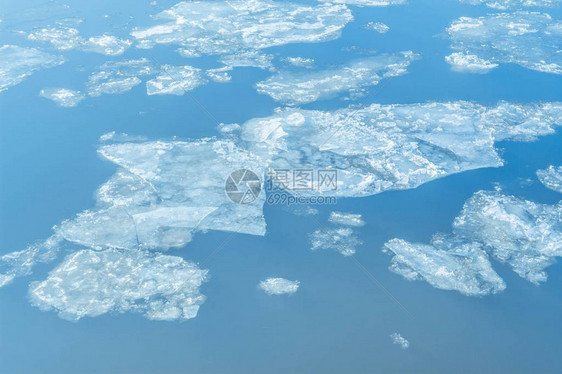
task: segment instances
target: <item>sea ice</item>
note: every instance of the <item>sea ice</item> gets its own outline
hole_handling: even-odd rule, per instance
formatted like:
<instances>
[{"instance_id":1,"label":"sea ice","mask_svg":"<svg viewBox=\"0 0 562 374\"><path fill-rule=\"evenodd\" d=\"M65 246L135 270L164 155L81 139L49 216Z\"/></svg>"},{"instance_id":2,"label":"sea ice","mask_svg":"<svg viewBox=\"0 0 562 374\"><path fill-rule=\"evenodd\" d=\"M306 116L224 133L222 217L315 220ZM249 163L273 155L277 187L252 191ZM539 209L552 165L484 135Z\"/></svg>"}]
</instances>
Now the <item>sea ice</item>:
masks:
<instances>
[{"instance_id":1,"label":"sea ice","mask_svg":"<svg viewBox=\"0 0 562 374\"><path fill-rule=\"evenodd\" d=\"M293 281L282 278L269 278L259 283L258 288L259 288L269 295L294 294L298 289L300 285L300 281Z\"/></svg>"}]
</instances>

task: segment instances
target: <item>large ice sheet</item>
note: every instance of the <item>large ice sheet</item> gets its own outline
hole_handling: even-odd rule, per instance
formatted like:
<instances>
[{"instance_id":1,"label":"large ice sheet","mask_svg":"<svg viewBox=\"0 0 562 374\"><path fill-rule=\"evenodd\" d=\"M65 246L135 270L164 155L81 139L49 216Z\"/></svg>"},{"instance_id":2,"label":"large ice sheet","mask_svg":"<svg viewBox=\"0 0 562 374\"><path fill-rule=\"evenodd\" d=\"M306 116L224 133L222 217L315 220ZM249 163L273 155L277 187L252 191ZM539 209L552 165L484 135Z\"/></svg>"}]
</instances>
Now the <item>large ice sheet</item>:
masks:
<instances>
[{"instance_id":1,"label":"large ice sheet","mask_svg":"<svg viewBox=\"0 0 562 374\"><path fill-rule=\"evenodd\" d=\"M360 97L364 94L367 87L377 85L383 79L405 74L409 65L420 56L410 51L400 53L375 56L360 59L337 68L307 72L300 72L284 71L276 74L264 81L256 83L258 92L269 95L275 100L290 105L297 105L330 98L342 92L347 92L354 98Z\"/></svg>"},{"instance_id":2,"label":"large ice sheet","mask_svg":"<svg viewBox=\"0 0 562 374\"><path fill-rule=\"evenodd\" d=\"M556 257L562 256L562 201L554 205L539 204L512 196L504 194L500 191L480 191L466 202L460 215L454 222L454 233L459 237L482 243L491 253L498 260L509 264L517 274L535 284L546 281L547 275L544 269L555 262Z\"/></svg>"},{"instance_id":3,"label":"large ice sheet","mask_svg":"<svg viewBox=\"0 0 562 374\"><path fill-rule=\"evenodd\" d=\"M212 54L230 54L250 49L260 49L293 43L329 41L339 37L344 26L353 19L351 13L344 5L327 3L306 5L298 3L263 0L236 0L234 1L189 1L181 2L153 17L158 23L154 26L146 28L138 28L132 31L131 35L136 38L141 48L150 48L155 44L176 44L193 53Z\"/></svg>"},{"instance_id":4,"label":"large ice sheet","mask_svg":"<svg viewBox=\"0 0 562 374\"><path fill-rule=\"evenodd\" d=\"M64 57L52 55L34 48L30 48L13 45L3 45L0 49L0 93L6 90L10 87L18 84L35 72L40 70L49 68L60 65L64 62Z\"/></svg>"},{"instance_id":5,"label":"large ice sheet","mask_svg":"<svg viewBox=\"0 0 562 374\"><path fill-rule=\"evenodd\" d=\"M519 11L510 13L491 14L476 18L462 17L452 22L446 31L451 41L451 48L457 52L446 58L447 62L457 71L475 71L480 73L491 70L496 64L509 63L517 64L526 68L542 72L556 74L562 74L562 56L560 42L562 38L562 22L545 13Z\"/></svg>"},{"instance_id":6,"label":"large ice sheet","mask_svg":"<svg viewBox=\"0 0 562 374\"><path fill-rule=\"evenodd\" d=\"M80 36L78 30L73 27L67 27L59 25L55 27L50 27L38 29L28 34L28 39L33 41L46 42L50 43L53 47L59 50L67 50L76 49L88 52L92 52L112 56L122 55L126 49L130 47L131 41L120 39L112 35L107 34L91 37L86 39Z\"/></svg>"},{"instance_id":7,"label":"large ice sheet","mask_svg":"<svg viewBox=\"0 0 562 374\"><path fill-rule=\"evenodd\" d=\"M263 214L264 194L251 204L234 204L225 193L225 181L231 172L244 168L252 170L263 180L265 168L260 159L229 141L210 139L194 141L119 142L118 137L107 136L103 138L115 142L100 146L99 151L101 156L119 166L117 172L96 192L96 206L92 209L84 211L54 227L56 241L40 244L40 248L33 246L21 252L12 253L0 258L0 262L6 269L1 272L0 285L9 283L15 277L29 274L35 263L39 262L45 253L55 253L66 244L98 250L165 250L184 246L191 240L194 233L215 230L260 235L265 235L265 220Z\"/></svg>"},{"instance_id":8,"label":"large ice sheet","mask_svg":"<svg viewBox=\"0 0 562 374\"><path fill-rule=\"evenodd\" d=\"M140 250L123 250L109 249L104 251L80 250L70 255L58 266L50 272L46 280L32 283L29 292L31 303L43 310L55 310L61 318L76 321L84 317L94 317L111 312L119 313L132 312L142 313L146 318L154 320L185 320L196 317L199 307L205 300L205 296L201 294L199 288L207 278L207 270L203 270L179 257L152 253Z\"/></svg>"},{"instance_id":9,"label":"large ice sheet","mask_svg":"<svg viewBox=\"0 0 562 374\"><path fill-rule=\"evenodd\" d=\"M495 141L506 140L528 141L538 136L553 133L556 126L562 125L562 107L561 103L515 104L500 102L496 107L486 107L473 103L461 102L382 105L375 104L362 108L350 108L333 111L322 111L295 109L282 109L269 117L252 119L241 126L241 136L250 151L263 158L272 169L298 169L337 170L338 190L326 192L338 196L366 196L390 190L410 189L432 180L468 170L486 167L496 167L504 165L494 146ZM301 194L318 193L318 187L310 192L302 190Z\"/></svg>"},{"instance_id":10,"label":"large ice sheet","mask_svg":"<svg viewBox=\"0 0 562 374\"><path fill-rule=\"evenodd\" d=\"M549 167L543 170L538 170L536 173L538 177L542 184L543 184L548 188L557 192L562 193L562 166L557 167L550 165Z\"/></svg>"},{"instance_id":11,"label":"large ice sheet","mask_svg":"<svg viewBox=\"0 0 562 374\"><path fill-rule=\"evenodd\" d=\"M481 296L501 292L506 288L505 283L493 269L486 253L478 243L465 243L454 239L436 236L430 245L425 244L413 243L398 239L391 240L384 245L384 251L393 255L390 268L394 272L409 280L424 280L434 287L445 290L454 290L469 296Z\"/></svg>"}]
</instances>

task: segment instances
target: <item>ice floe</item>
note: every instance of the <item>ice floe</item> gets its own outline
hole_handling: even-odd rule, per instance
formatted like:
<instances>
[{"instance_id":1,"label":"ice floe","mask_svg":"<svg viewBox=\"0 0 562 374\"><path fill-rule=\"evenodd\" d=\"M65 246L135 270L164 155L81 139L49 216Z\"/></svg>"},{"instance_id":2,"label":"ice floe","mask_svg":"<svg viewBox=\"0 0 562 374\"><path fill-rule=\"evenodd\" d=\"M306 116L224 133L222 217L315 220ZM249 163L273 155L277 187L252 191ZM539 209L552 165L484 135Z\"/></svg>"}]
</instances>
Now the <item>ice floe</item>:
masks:
<instances>
[{"instance_id":1,"label":"ice floe","mask_svg":"<svg viewBox=\"0 0 562 374\"><path fill-rule=\"evenodd\" d=\"M59 50L67 50L76 49L88 52L93 52L110 56L115 56L123 54L125 50L131 46L131 41L120 39L112 35L105 34L88 38L86 39L80 36L79 32L76 28L70 27L59 26L55 27L41 28L28 34L28 39L34 41L50 43L53 47Z\"/></svg>"},{"instance_id":2,"label":"ice floe","mask_svg":"<svg viewBox=\"0 0 562 374\"><path fill-rule=\"evenodd\" d=\"M534 7L554 7L559 6L562 0L460 0L461 2L473 5L477 5L484 4L488 7L494 9L501 10L516 9Z\"/></svg>"},{"instance_id":3,"label":"ice floe","mask_svg":"<svg viewBox=\"0 0 562 374\"><path fill-rule=\"evenodd\" d=\"M400 53L368 57L357 60L337 68L307 72L300 72L284 71L276 74L264 81L256 83L258 92L269 95L275 100L290 105L296 105L308 103L322 99L327 99L333 97L339 93L347 92L354 98L363 96L366 88L377 84L383 79L405 74L409 65L420 56L410 51Z\"/></svg>"},{"instance_id":4,"label":"ice floe","mask_svg":"<svg viewBox=\"0 0 562 374\"><path fill-rule=\"evenodd\" d=\"M488 251L498 260L509 264L517 274L533 283L538 284L547 280L546 268L555 262L556 257L562 256L562 201L554 205L541 204L504 194L500 191L480 191L466 202L461 213L455 220L453 226L455 235L471 241L476 241L483 244Z\"/></svg>"},{"instance_id":5,"label":"ice floe","mask_svg":"<svg viewBox=\"0 0 562 374\"><path fill-rule=\"evenodd\" d=\"M161 73L153 79L147 81L146 86L148 95L160 95L164 94L181 95L198 87L207 83L207 81L201 69L195 68L191 66L178 66L165 65L161 66Z\"/></svg>"},{"instance_id":6,"label":"ice floe","mask_svg":"<svg viewBox=\"0 0 562 374\"><path fill-rule=\"evenodd\" d=\"M329 219L329 222L336 224L347 226L357 227L364 226L365 222L362 219L360 214L355 214L339 212L331 212Z\"/></svg>"},{"instance_id":7,"label":"ice floe","mask_svg":"<svg viewBox=\"0 0 562 374\"><path fill-rule=\"evenodd\" d=\"M469 296L481 296L501 292L506 288L504 281L493 269L486 253L479 244L458 242L441 237L435 236L430 245L417 243L412 243L396 238L384 244L384 251L393 255L389 269L409 280L424 280L434 287L445 290L454 290Z\"/></svg>"},{"instance_id":8,"label":"ice floe","mask_svg":"<svg viewBox=\"0 0 562 374\"><path fill-rule=\"evenodd\" d=\"M477 56L461 52L457 52L445 57L446 62L451 65L451 69L458 72L479 73L483 74L487 73L491 70L499 66L497 63L493 63L487 60L485 60Z\"/></svg>"},{"instance_id":9,"label":"ice floe","mask_svg":"<svg viewBox=\"0 0 562 374\"><path fill-rule=\"evenodd\" d=\"M363 244L361 240L356 235L353 229L346 227L340 227L338 228L319 229L310 234L309 238L312 250L334 250L345 256L351 256L355 254L357 247Z\"/></svg>"},{"instance_id":10,"label":"ice floe","mask_svg":"<svg viewBox=\"0 0 562 374\"><path fill-rule=\"evenodd\" d=\"M210 54L235 54L241 51L256 50L293 43L320 42L338 38L346 24L353 19L351 12L345 5L328 3L306 5L292 2L278 2L266 0L236 0L225 2L181 2L154 16L157 24L151 27L134 29L131 34L137 41L140 48L150 48L156 44L174 44L193 53Z\"/></svg>"},{"instance_id":11,"label":"ice floe","mask_svg":"<svg viewBox=\"0 0 562 374\"><path fill-rule=\"evenodd\" d=\"M218 60L226 66L231 68L238 67L253 67L262 69L266 69L273 70L273 60L274 56L270 54L266 54L260 53L254 50L248 50L246 51L241 51L236 53L223 56Z\"/></svg>"},{"instance_id":12,"label":"ice floe","mask_svg":"<svg viewBox=\"0 0 562 374\"><path fill-rule=\"evenodd\" d=\"M510 13L491 14L476 18L462 17L452 22L446 31L451 41L451 48L457 52L445 58L457 71L473 71L481 73L488 71L498 64L513 63L529 69L551 74L562 74L562 55L560 43L562 39L562 22L545 13L519 11Z\"/></svg>"},{"instance_id":13,"label":"ice floe","mask_svg":"<svg viewBox=\"0 0 562 374\"><path fill-rule=\"evenodd\" d=\"M64 61L63 57L49 54L34 48L30 48L13 45L3 45L0 49L0 60L1 64L0 71L0 93L15 85L19 84L23 80L37 71L61 65Z\"/></svg>"},{"instance_id":14,"label":"ice floe","mask_svg":"<svg viewBox=\"0 0 562 374\"><path fill-rule=\"evenodd\" d=\"M429 245L408 242L400 239L394 239L386 243L383 250L394 255L390 269L409 280L423 279L436 288L452 290L456 290L466 295L484 295L505 290L505 284L492 268L488 259L487 252L496 260L509 264L518 275L535 284L546 281L547 277L545 269L556 261L556 257L562 256L562 201L554 205L540 204L505 194L499 190L493 191L479 191L466 201L461 213L454 221L452 235L436 234Z\"/></svg>"},{"instance_id":15,"label":"ice floe","mask_svg":"<svg viewBox=\"0 0 562 374\"><path fill-rule=\"evenodd\" d=\"M337 196L367 196L390 190L410 189L432 180L471 169L503 166L503 161L493 145L497 141L508 140L525 141L532 140L541 135L552 134L557 126L562 125L562 103L515 104L500 102L496 107L487 107L472 103L460 101L440 103L379 105L375 104L362 108L351 107L334 111L324 111L293 109L281 109L269 117L252 119L241 126L241 137L250 151L264 159L271 169L308 169L337 171L337 189L325 192ZM315 179L314 191L299 193L306 194L318 193L321 189Z\"/></svg>"},{"instance_id":16,"label":"ice floe","mask_svg":"<svg viewBox=\"0 0 562 374\"><path fill-rule=\"evenodd\" d=\"M66 257L64 262L51 271L46 280L31 283L29 291L31 303L43 310L55 310L61 318L76 321L84 317L95 317L109 312L119 313L132 312L141 313L147 318L153 320L185 320L196 317L200 306L205 300L205 296L200 293L200 287L207 278L207 270L203 270L179 257L138 250L123 250L109 249L104 251L80 250Z\"/></svg>"},{"instance_id":17,"label":"ice floe","mask_svg":"<svg viewBox=\"0 0 562 374\"><path fill-rule=\"evenodd\" d=\"M259 283L258 288L262 290L269 295L273 295L294 294L298 289L300 285L300 281L293 281L282 278L269 278Z\"/></svg>"},{"instance_id":18,"label":"ice floe","mask_svg":"<svg viewBox=\"0 0 562 374\"><path fill-rule=\"evenodd\" d=\"M81 101L86 97L82 92L74 90L63 88L47 88L40 91L40 96L49 99L53 101L58 105L64 107L74 107Z\"/></svg>"},{"instance_id":19,"label":"ice floe","mask_svg":"<svg viewBox=\"0 0 562 374\"><path fill-rule=\"evenodd\" d=\"M536 171L537 176L543 185L544 185L548 188L557 192L562 193L562 166L556 167L551 165L546 169Z\"/></svg>"},{"instance_id":20,"label":"ice floe","mask_svg":"<svg viewBox=\"0 0 562 374\"><path fill-rule=\"evenodd\" d=\"M390 27L385 24L381 22L370 22L365 25L365 27L366 29L375 31L381 34L383 34L387 33L390 29Z\"/></svg>"},{"instance_id":21,"label":"ice floe","mask_svg":"<svg viewBox=\"0 0 562 374\"><path fill-rule=\"evenodd\" d=\"M315 63L314 59L310 58L296 57L285 57L287 58L283 58L283 60L293 66L300 67L309 68L313 68Z\"/></svg>"},{"instance_id":22,"label":"ice floe","mask_svg":"<svg viewBox=\"0 0 562 374\"><path fill-rule=\"evenodd\" d=\"M90 96L99 96L103 94L120 94L129 91L134 87L142 83L140 77L154 74L159 71L152 62L145 58L133 60L110 61L103 64L93 73L89 76L87 86L87 91Z\"/></svg>"},{"instance_id":23,"label":"ice floe","mask_svg":"<svg viewBox=\"0 0 562 374\"><path fill-rule=\"evenodd\" d=\"M410 344L408 340L401 336L401 334L394 332L396 333L391 334L390 337L393 343L393 344L398 345L403 349L405 349L409 348Z\"/></svg>"},{"instance_id":24,"label":"ice floe","mask_svg":"<svg viewBox=\"0 0 562 374\"><path fill-rule=\"evenodd\" d=\"M382 7L394 5L398 5L405 4L408 0L319 0L322 2L327 2L352 5L363 7L363 6L367 7L371 6L376 7Z\"/></svg>"}]
</instances>

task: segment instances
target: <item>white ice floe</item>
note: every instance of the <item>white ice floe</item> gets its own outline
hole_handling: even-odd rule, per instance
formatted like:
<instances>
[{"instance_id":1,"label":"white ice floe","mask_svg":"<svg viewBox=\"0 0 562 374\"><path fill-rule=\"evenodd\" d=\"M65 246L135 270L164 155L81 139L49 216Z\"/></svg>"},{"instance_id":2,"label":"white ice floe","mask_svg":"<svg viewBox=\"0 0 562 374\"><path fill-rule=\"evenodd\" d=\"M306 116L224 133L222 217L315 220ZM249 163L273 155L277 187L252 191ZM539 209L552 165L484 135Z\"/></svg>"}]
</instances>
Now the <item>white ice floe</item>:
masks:
<instances>
[{"instance_id":1,"label":"white ice floe","mask_svg":"<svg viewBox=\"0 0 562 374\"><path fill-rule=\"evenodd\" d=\"M540 181L544 185L548 188L557 192L562 193L562 166L555 167L551 165L546 169L542 170L538 170L536 173Z\"/></svg>"},{"instance_id":2,"label":"white ice floe","mask_svg":"<svg viewBox=\"0 0 562 374\"><path fill-rule=\"evenodd\" d=\"M409 280L424 280L434 287L445 290L454 290L469 296L480 296L502 292L506 287L504 282L494 270L485 251L476 243L470 243L456 242L443 237L435 236L430 245L408 242L396 238L384 244L384 251L393 255L390 268L394 272Z\"/></svg>"},{"instance_id":3,"label":"white ice floe","mask_svg":"<svg viewBox=\"0 0 562 374\"><path fill-rule=\"evenodd\" d=\"M142 59L130 60L112 61L104 63L98 68L96 72L92 73L89 77L87 85L87 91L90 96L99 96L103 94L120 94L128 91L143 82L139 77L156 74L159 70L146 58L140 58Z\"/></svg>"},{"instance_id":4,"label":"white ice floe","mask_svg":"<svg viewBox=\"0 0 562 374\"><path fill-rule=\"evenodd\" d=\"M63 57L49 54L34 48L30 48L13 45L5 45L0 48L0 93L15 85L19 84L23 80L37 71L60 65L65 62Z\"/></svg>"},{"instance_id":5,"label":"white ice floe","mask_svg":"<svg viewBox=\"0 0 562 374\"><path fill-rule=\"evenodd\" d=\"M446 62L451 65L451 69L458 72L479 73L483 74L487 73L491 70L499 66L497 63L493 63L489 61L483 59L475 55L471 55L463 52L456 52L445 57Z\"/></svg>"},{"instance_id":6,"label":"white ice floe","mask_svg":"<svg viewBox=\"0 0 562 374\"><path fill-rule=\"evenodd\" d=\"M363 7L370 7L368 6L377 7L382 7L394 5L399 5L407 3L407 0L318 0L321 2L327 2L352 5Z\"/></svg>"},{"instance_id":7,"label":"white ice floe","mask_svg":"<svg viewBox=\"0 0 562 374\"><path fill-rule=\"evenodd\" d=\"M331 212L329 219L330 223L337 224L347 226L358 227L366 225L362 219L360 214L355 214L339 212Z\"/></svg>"},{"instance_id":8,"label":"white ice floe","mask_svg":"<svg viewBox=\"0 0 562 374\"><path fill-rule=\"evenodd\" d=\"M334 250L345 256L353 256L356 252L356 248L363 244L357 236L354 230L348 227L339 227L337 228L319 229L310 234L309 240L310 240L312 250Z\"/></svg>"},{"instance_id":9,"label":"white ice floe","mask_svg":"<svg viewBox=\"0 0 562 374\"><path fill-rule=\"evenodd\" d=\"M153 320L185 320L196 317L200 306L205 300L205 296L200 293L200 287L207 278L207 270L200 269L194 264L185 261L181 257L150 253L145 251L108 249L103 251L81 250L70 255L58 266L50 272L46 280L31 283L29 292L31 303L43 310L55 310L61 318L76 321L84 317L93 317L112 312L117 313L134 312L141 313L147 318Z\"/></svg>"},{"instance_id":10,"label":"white ice floe","mask_svg":"<svg viewBox=\"0 0 562 374\"><path fill-rule=\"evenodd\" d=\"M203 70L190 66L180 66L162 65L160 71L161 69L160 75L146 82L147 91L147 95L160 95L164 94L181 95L198 87L207 83L207 80L202 71Z\"/></svg>"},{"instance_id":11,"label":"white ice floe","mask_svg":"<svg viewBox=\"0 0 562 374\"><path fill-rule=\"evenodd\" d=\"M515 9L535 7L554 7L559 6L562 0L460 0L461 2L473 5L477 5L484 4L488 7L493 9L502 10Z\"/></svg>"},{"instance_id":12,"label":"white ice floe","mask_svg":"<svg viewBox=\"0 0 562 374\"><path fill-rule=\"evenodd\" d=\"M409 348L410 344L408 340L403 337L398 333L394 333L390 335L390 337L392 340L393 344L398 345L403 349L405 349Z\"/></svg>"},{"instance_id":13,"label":"white ice floe","mask_svg":"<svg viewBox=\"0 0 562 374\"><path fill-rule=\"evenodd\" d=\"M383 34L387 33L390 29L390 27L385 24L381 22L370 22L365 25L365 27L366 29L375 31L381 34Z\"/></svg>"},{"instance_id":14,"label":"white ice floe","mask_svg":"<svg viewBox=\"0 0 562 374\"><path fill-rule=\"evenodd\" d=\"M324 111L293 109L282 109L269 117L252 119L241 126L241 136L250 151L265 160L271 169L299 169L332 170L337 172L337 189L324 192L337 196L367 196L390 190L410 189L432 180L468 170L486 167L498 167L504 165L494 146L496 141L508 140L525 141L532 140L539 136L554 133L556 126L562 125L562 103L516 104L501 102L496 107L485 107L474 103L462 102L382 105L375 104L362 108L350 108L333 111ZM321 189L316 178L313 192L301 191L302 195L317 193Z\"/></svg>"},{"instance_id":15,"label":"white ice floe","mask_svg":"<svg viewBox=\"0 0 562 374\"><path fill-rule=\"evenodd\" d=\"M383 79L405 74L409 65L420 56L410 51L395 54L374 56L360 59L337 68L307 72L296 72L288 71L280 72L265 80L256 84L258 92L269 95L275 100L290 105L296 105L308 103L322 99L327 99L333 97L342 92L347 92L354 98L363 96L366 88L377 84Z\"/></svg>"},{"instance_id":16,"label":"white ice floe","mask_svg":"<svg viewBox=\"0 0 562 374\"><path fill-rule=\"evenodd\" d=\"M131 46L131 41L120 39L112 35L105 34L88 38L86 39L80 36L78 29L71 27L58 26L56 27L42 28L34 31L28 34L28 39L33 41L46 42L50 43L53 47L59 50L69 50L76 49L88 52L92 52L111 56L115 56L123 54L125 50Z\"/></svg>"},{"instance_id":17,"label":"white ice floe","mask_svg":"<svg viewBox=\"0 0 562 374\"><path fill-rule=\"evenodd\" d=\"M40 91L40 96L49 99L53 101L58 105L64 107L75 107L81 101L86 97L82 92L74 90L63 88L47 88Z\"/></svg>"},{"instance_id":18,"label":"white ice floe","mask_svg":"<svg viewBox=\"0 0 562 374\"><path fill-rule=\"evenodd\" d=\"M233 54L247 50L256 50L293 43L320 42L337 39L341 34L341 30L353 19L351 12L345 5L328 3L306 5L298 3L263 0L236 0L227 2L187 1L179 3L153 17L158 24L151 27L134 29L131 34L137 41L140 48L150 48L156 44L175 44L193 53L210 54Z\"/></svg>"},{"instance_id":19,"label":"white ice floe","mask_svg":"<svg viewBox=\"0 0 562 374\"><path fill-rule=\"evenodd\" d=\"M287 57L282 60L293 66L300 67L309 68L313 68L315 63L314 59L310 58L296 57Z\"/></svg>"},{"instance_id":20,"label":"white ice floe","mask_svg":"<svg viewBox=\"0 0 562 374\"><path fill-rule=\"evenodd\" d=\"M539 204L504 194L500 191L480 191L466 202L460 215L455 219L453 227L455 235L471 241L476 241L483 244L488 251L499 261L508 263L517 274L535 284L546 281L547 275L544 269L554 263L556 258L562 256L562 201L554 205Z\"/></svg>"},{"instance_id":21,"label":"white ice floe","mask_svg":"<svg viewBox=\"0 0 562 374\"><path fill-rule=\"evenodd\" d=\"M562 57L560 41L562 40L562 22L554 19L549 14L532 12L519 11L510 13L491 14L476 18L462 17L452 22L446 31L451 41L451 48L458 53L447 56L447 60L456 70L465 71L473 71L482 73L494 67L493 65L510 63L519 65L526 68L546 73L562 74Z\"/></svg>"},{"instance_id":22,"label":"white ice floe","mask_svg":"<svg viewBox=\"0 0 562 374\"><path fill-rule=\"evenodd\" d=\"M390 269L410 280L423 279L436 288L456 290L466 295L483 295L502 291L505 287L503 282L491 267L485 251L490 253L496 260L509 264L518 275L535 284L546 281L547 277L545 269L556 261L556 257L562 256L562 201L554 205L539 204L504 194L500 191L478 191L465 203L461 213L454 221L452 235L435 235L430 245L409 243L399 239L394 239L385 244L384 250L394 254Z\"/></svg>"},{"instance_id":23,"label":"white ice floe","mask_svg":"<svg viewBox=\"0 0 562 374\"><path fill-rule=\"evenodd\" d=\"M258 288L264 291L266 294L271 295L294 294L298 290L300 283L299 281L293 281L282 278L269 278L259 283Z\"/></svg>"},{"instance_id":24,"label":"white ice floe","mask_svg":"<svg viewBox=\"0 0 562 374\"><path fill-rule=\"evenodd\" d=\"M226 67L210 69L206 71L207 77L211 80L218 83L226 83L230 81L231 81L232 77L229 73L232 69L231 67L226 66Z\"/></svg>"}]
</instances>

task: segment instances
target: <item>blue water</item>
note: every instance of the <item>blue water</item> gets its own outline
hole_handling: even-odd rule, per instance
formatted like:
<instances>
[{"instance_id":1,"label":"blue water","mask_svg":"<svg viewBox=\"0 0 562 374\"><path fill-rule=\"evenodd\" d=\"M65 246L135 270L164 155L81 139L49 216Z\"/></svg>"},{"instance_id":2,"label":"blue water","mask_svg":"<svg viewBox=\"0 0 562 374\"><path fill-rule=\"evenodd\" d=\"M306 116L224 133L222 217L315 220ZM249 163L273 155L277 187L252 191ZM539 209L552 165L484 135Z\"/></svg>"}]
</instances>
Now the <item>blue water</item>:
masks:
<instances>
[{"instance_id":1,"label":"blue water","mask_svg":"<svg viewBox=\"0 0 562 374\"><path fill-rule=\"evenodd\" d=\"M107 315L71 323L31 306L25 297L30 280L43 279L53 265L40 266L33 275L0 289L0 373L137 373L562 373L562 263L548 267L549 281L538 287L515 275L506 265L492 263L509 288L503 293L482 298L467 297L454 292L437 290L424 282L409 282L387 270L390 258L379 250L384 242L395 237L426 243L435 232L447 232L463 204L474 192L501 184L504 192L542 203L556 203L561 197L536 181L535 171L551 164L562 165L562 136L560 132L531 143L499 143L506 163L505 167L476 170L434 181L413 190L387 193L359 199L339 199L337 210L361 213L368 225L358 230L363 245L355 256L411 314L404 313L353 261L336 252L310 252L307 235L319 227L311 218L295 216L278 206L265 206L268 231L265 237L213 232L197 235L189 245L172 253L190 261L203 262L225 240L231 240L202 266L211 270L211 280L201 288L207 299L196 318L183 323L150 321L137 314ZM19 250L50 235L52 226L93 205L93 191L113 174L116 167L95 155L98 136L109 131L143 135L150 139L217 137L216 124L187 96L146 96L144 84L125 94L88 98L75 108L60 108L37 94L43 88L56 85L80 90L89 73L110 57L68 51L65 65L39 72L0 95L0 202L0 254ZM353 45L383 53L410 49L424 56L410 67L407 75L393 78L367 102L400 103L464 99L492 106L499 100L521 102L562 100L562 77L504 64L486 75L452 73L442 57L450 53L448 40L440 36L446 26L458 16L477 16L489 12L485 7L463 5L453 1L424 1L389 8L352 8L355 18L337 41L315 44L298 44L272 48L267 52L314 58L319 67L345 62L356 56L341 49ZM236 68L229 84L210 83L191 92L219 122L232 123L270 114L279 105L255 91L254 84L271 73L251 68ZM85 21L81 28L84 34L109 31L118 36L126 36L128 27L121 27L130 13L134 25L146 25L154 8L136 1L83 3L72 1L71 6ZM176 55L171 48L158 47L149 51L129 49L123 58L154 57L161 63L188 64L203 68L220 66L213 57L187 61ZM258 281L272 275L301 280L301 289L289 297L271 297L256 288ZM7 1L1 5L3 14L16 14L36 1ZM32 45L4 27L0 35L3 44ZM390 343L389 333L401 332L412 345L405 351ZM350 104L337 99L304 105L308 108L333 109ZM385 22L391 29L385 36L362 28L369 21ZM324 223L334 206L319 206L319 221ZM562 18L560 9L547 10L555 18ZM112 14L113 28L102 15ZM171 1L158 2L165 8ZM534 184L521 182L530 177Z\"/></svg>"}]
</instances>

